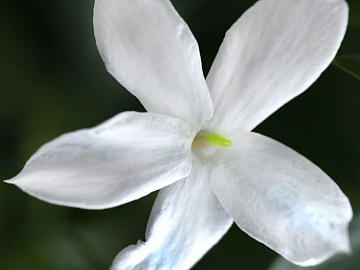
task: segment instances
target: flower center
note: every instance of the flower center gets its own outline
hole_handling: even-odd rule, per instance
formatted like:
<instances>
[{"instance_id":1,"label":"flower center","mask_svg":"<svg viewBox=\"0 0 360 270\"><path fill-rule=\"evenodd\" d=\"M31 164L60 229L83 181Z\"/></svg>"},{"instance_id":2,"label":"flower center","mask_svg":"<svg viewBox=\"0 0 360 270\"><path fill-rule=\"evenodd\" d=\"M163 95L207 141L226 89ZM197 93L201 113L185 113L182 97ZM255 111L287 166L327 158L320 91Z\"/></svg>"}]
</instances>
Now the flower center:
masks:
<instances>
[{"instance_id":1,"label":"flower center","mask_svg":"<svg viewBox=\"0 0 360 270\"><path fill-rule=\"evenodd\" d=\"M203 134L198 133L195 137L193 142L192 144L192 148L201 148L208 145L211 146L218 148L226 148L231 146L232 145L232 141L228 138L220 134L215 133L211 133Z\"/></svg>"}]
</instances>

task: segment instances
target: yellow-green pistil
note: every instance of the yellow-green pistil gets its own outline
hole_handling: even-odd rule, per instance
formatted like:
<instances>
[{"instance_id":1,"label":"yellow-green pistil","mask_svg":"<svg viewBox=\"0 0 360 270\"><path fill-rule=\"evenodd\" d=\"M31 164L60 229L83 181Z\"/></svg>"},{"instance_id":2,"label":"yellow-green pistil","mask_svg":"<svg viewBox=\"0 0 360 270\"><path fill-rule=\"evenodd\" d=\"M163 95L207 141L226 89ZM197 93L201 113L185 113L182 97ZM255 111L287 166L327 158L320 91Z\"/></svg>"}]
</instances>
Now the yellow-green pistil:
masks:
<instances>
[{"instance_id":1,"label":"yellow-green pistil","mask_svg":"<svg viewBox=\"0 0 360 270\"><path fill-rule=\"evenodd\" d=\"M219 148L224 148L229 147L232 145L232 141L228 138L222 135L214 133L208 133L208 134L201 135L203 134L198 134L195 138L193 143L193 147L199 147L198 144L202 142L204 142L208 145Z\"/></svg>"}]
</instances>

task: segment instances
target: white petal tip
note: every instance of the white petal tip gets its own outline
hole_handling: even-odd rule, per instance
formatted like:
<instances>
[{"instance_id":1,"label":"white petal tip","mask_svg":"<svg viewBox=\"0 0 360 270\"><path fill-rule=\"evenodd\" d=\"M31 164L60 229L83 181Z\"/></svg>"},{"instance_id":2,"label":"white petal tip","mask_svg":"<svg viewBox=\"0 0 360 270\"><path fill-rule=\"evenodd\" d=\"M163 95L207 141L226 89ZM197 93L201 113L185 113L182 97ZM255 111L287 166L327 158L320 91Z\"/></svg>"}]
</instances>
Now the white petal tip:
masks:
<instances>
[{"instance_id":1,"label":"white petal tip","mask_svg":"<svg viewBox=\"0 0 360 270\"><path fill-rule=\"evenodd\" d=\"M15 184L15 181L12 179L6 179L8 180L3 180L4 183L11 184Z\"/></svg>"},{"instance_id":2,"label":"white petal tip","mask_svg":"<svg viewBox=\"0 0 360 270\"><path fill-rule=\"evenodd\" d=\"M338 249L338 253L342 253L348 255L352 255L353 253L350 243L350 241L348 237L347 236L347 241L345 242L343 246L342 246Z\"/></svg>"},{"instance_id":3,"label":"white petal tip","mask_svg":"<svg viewBox=\"0 0 360 270\"><path fill-rule=\"evenodd\" d=\"M338 250L337 248L337 253L341 253L345 254L350 255L353 253L351 246L349 230L347 224L347 228L343 231L342 239L339 241Z\"/></svg>"},{"instance_id":4,"label":"white petal tip","mask_svg":"<svg viewBox=\"0 0 360 270\"><path fill-rule=\"evenodd\" d=\"M15 176L9 179L3 180L4 183L10 184L14 185L19 186L19 184L23 182L24 178L23 180L23 177L21 177L21 173L20 173Z\"/></svg>"},{"instance_id":5,"label":"white petal tip","mask_svg":"<svg viewBox=\"0 0 360 270\"><path fill-rule=\"evenodd\" d=\"M291 260L293 263L302 267L308 267L315 266L338 254L344 254L349 256L353 255L353 253L348 236L346 236L347 240L342 243L340 243L338 247L332 251L331 251L327 254L321 257L317 258L312 258L306 261L300 262L295 262Z\"/></svg>"},{"instance_id":6,"label":"white petal tip","mask_svg":"<svg viewBox=\"0 0 360 270\"><path fill-rule=\"evenodd\" d=\"M352 249L351 248L350 246L348 249L341 251L341 253L343 253L349 256L352 256L354 254Z\"/></svg>"},{"instance_id":7,"label":"white petal tip","mask_svg":"<svg viewBox=\"0 0 360 270\"><path fill-rule=\"evenodd\" d=\"M14 185L24 191L27 192L27 191L22 188L27 188L26 183L26 179L21 178L21 177L16 176L10 179L4 180L2 181L7 184Z\"/></svg>"}]
</instances>

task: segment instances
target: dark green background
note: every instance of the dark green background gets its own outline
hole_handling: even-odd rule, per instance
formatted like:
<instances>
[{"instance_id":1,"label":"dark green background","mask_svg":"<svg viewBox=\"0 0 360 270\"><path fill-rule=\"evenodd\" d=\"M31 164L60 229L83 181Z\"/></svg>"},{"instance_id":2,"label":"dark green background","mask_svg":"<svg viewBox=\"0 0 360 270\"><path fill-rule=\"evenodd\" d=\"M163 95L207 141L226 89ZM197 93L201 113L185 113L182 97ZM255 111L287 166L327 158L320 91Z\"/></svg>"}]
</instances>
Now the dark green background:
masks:
<instances>
[{"instance_id":1,"label":"dark green background","mask_svg":"<svg viewBox=\"0 0 360 270\"><path fill-rule=\"evenodd\" d=\"M0 0L0 179L8 179L18 173L28 158L44 143L65 132L95 125L122 111L129 110L143 111L142 105L107 73L97 51L93 35L92 18L93 0ZM96 270L107 269L115 256L121 249L143 238L146 224L156 193L135 202L112 209L100 211L86 211L51 205L33 198L13 186L0 183L0 269L9 270L21 269L52 270ZM255 130L291 147L317 164L337 182L350 199L355 211L360 211L360 82L331 65L309 90L282 108L263 123ZM204 72L208 72L226 30L255 1L227 0L173 0L173 4L188 23L199 43L202 55ZM275 253L233 226L229 233L198 263L195 269L266 269L275 257ZM349 27L339 54L360 54L360 0L349 1L351 14Z\"/></svg>"}]
</instances>

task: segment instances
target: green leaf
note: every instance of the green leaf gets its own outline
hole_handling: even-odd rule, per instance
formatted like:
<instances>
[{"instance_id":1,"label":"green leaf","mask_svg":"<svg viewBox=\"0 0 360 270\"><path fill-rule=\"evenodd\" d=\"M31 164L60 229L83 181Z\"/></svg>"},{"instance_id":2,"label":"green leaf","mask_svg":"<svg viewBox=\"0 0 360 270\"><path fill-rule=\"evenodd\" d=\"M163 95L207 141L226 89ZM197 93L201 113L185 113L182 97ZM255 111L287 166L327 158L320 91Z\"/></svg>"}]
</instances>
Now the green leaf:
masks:
<instances>
[{"instance_id":1,"label":"green leaf","mask_svg":"<svg viewBox=\"0 0 360 270\"><path fill-rule=\"evenodd\" d=\"M353 253L350 255L340 254L336 255L323 263L317 266L311 267L305 267L307 268L297 266L291 263L279 256L274 262L268 270L321 270L360 270L360 216L357 216L350 225L350 239Z\"/></svg>"},{"instance_id":2,"label":"green leaf","mask_svg":"<svg viewBox=\"0 0 360 270\"><path fill-rule=\"evenodd\" d=\"M333 64L337 67L349 74L360 80L360 55L351 55L347 56L339 56L334 59Z\"/></svg>"}]
</instances>

